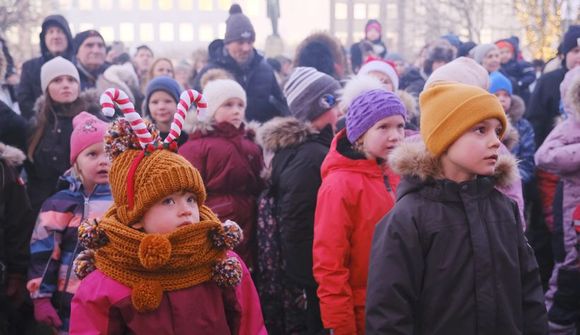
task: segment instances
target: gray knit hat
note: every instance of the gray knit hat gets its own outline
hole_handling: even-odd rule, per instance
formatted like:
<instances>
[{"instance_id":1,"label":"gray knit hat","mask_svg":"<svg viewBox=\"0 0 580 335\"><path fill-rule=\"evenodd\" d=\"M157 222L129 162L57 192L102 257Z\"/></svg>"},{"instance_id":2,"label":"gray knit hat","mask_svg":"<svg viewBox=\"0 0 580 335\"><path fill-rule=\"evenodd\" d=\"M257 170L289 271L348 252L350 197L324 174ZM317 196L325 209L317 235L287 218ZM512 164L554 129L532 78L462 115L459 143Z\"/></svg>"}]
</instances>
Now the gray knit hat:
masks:
<instances>
[{"instance_id":1,"label":"gray knit hat","mask_svg":"<svg viewBox=\"0 0 580 335\"><path fill-rule=\"evenodd\" d=\"M229 11L230 15L226 21L226 30L224 40L224 44L227 44L231 42L242 40L247 40L253 42L255 39L255 33L254 28L248 17L243 14L241 8L237 3L231 6Z\"/></svg>"},{"instance_id":2,"label":"gray knit hat","mask_svg":"<svg viewBox=\"0 0 580 335\"><path fill-rule=\"evenodd\" d=\"M498 47L494 44L481 44L472 49L469 53L473 55L473 58L477 63L482 64L483 60L488 53L492 50L497 48Z\"/></svg>"},{"instance_id":3,"label":"gray knit hat","mask_svg":"<svg viewBox=\"0 0 580 335\"><path fill-rule=\"evenodd\" d=\"M76 81L80 83L80 79L78 70L73 63L66 59L60 56L58 56L42 65L40 74L41 80L41 84L42 92L44 93L52 80L62 75L67 75L73 77Z\"/></svg>"},{"instance_id":4,"label":"gray knit hat","mask_svg":"<svg viewBox=\"0 0 580 335\"><path fill-rule=\"evenodd\" d=\"M330 76L315 69L310 67L297 67L292 72L284 88L284 93L286 97L291 114L298 119L302 121L312 121L335 106L337 102L337 92L340 88L339 82Z\"/></svg>"}]
</instances>

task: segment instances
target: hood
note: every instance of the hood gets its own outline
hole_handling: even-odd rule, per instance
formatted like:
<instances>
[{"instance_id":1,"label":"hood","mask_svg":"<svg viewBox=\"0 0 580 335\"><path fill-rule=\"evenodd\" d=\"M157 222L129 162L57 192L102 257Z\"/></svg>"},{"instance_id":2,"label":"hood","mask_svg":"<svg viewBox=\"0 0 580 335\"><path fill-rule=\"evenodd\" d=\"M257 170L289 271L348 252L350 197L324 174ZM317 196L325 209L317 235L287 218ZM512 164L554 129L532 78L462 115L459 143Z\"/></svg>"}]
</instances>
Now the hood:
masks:
<instances>
[{"instance_id":1,"label":"hood","mask_svg":"<svg viewBox=\"0 0 580 335\"><path fill-rule=\"evenodd\" d=\"M347 157L340 150L345 147L346 134L346 130L344 129L334 137L328 154L324 160L321 169L321 173L323 179L338 170L362 174L372 177L376 177L381 178L383 174L381 168L376 161L363 158L361 159L355 159ZM350 143L346 144L350 146Z\"/></svg>"},{"instance_id":2,"label":"hood","mask_svg":"<svg viewBox=\"0 0 580 335\"><path fill-rule=\"evenodd\" d=\"M109 88L117 88L127 93L131 101L135 102L135 96L133 92L139 91L139 81L133 66L130 62L120 65L112 65L105 70L102 75L97 78L96 87L99 92L103 92Z\"/></svg>"},{"instance_id":3,"label":"hood","mask_svg":"<svg viewBox=\"0 0 580 335\"><path fill-rule=\"evenodd\" d=\"M506 147L510 152L519 142L520 137L517 129L513 126L512 122L516 122L508 118L507 127L507 128L502 139L502 142Z\"/></svg>"},{"instance_id":4,"label":"hood","mask_svg":"<svg viewBox=\"0 0 580 335\"><path fill-rule=\"evenodd\" d=\"M507 110L507 114L511 121L515 123L516 122L520 120L523 116L525 112L525 104L522 98L516 95L512 95L511 98L511 105L508 111Z\"/></svg>"},{"instance_id":5,"label":"hood","mask_svg":"<svg viewBox=\"0 0 580 335\"><path fill-rule=\"evenodd\" d=\"M226 65L228 70L232 70L232 68L240 68L236 61L223 49L225 45L223 39L216 39L208 45L209 56L209 60L215 62L219 64ZM254 67L263 60L263 56L259 54L255 48L253 48L253 58L247 66L249 69Z\"/></svg>"},{"instance_id":6,"label":"hood","mask_svg":"<svg viewBox=\"0 0 580 335\"><path fill-rule=\"evenodd\" d=\"M293 117L277 117L265 123L258 129L257 140L258 142L266 151L275 152L288 147L296 146L305 142L311 136L318 133L309 123L304 123Z\"/></svg>"},{"instance_id":7,"label":"hood","mask_svg":"<svg viewBox=\"0 0 580 335\"><path fill-rule=\"evenodd\" d=\"M440 167L439 160L430 154L422 141L406 141L393 150L388 159L389 165L394 172L399 175L416 179L421 183L431 182L437 179L442 179L442 172ZM516 181L518 177L517 160L510 154L500 154L496 165L496 169L493 177L496 186L505 187Z\"/></svg>"},{"instance_id":8,"label":"hood","mask_svg":"<svg viewBox=\"0 0 580 335\"><path fill-rule=\"evenodd\" d=\"M41 54L45 61L49 60L54 57L49 51L46 45L45 41L45 37L47 30L49 26L55 24L59 26L63 31L67 39L67 49L62 56L68 60L72 60L74 55L73 40L69 25L66 19L61 15L50 15L45 18L42 24L42 29L39 36L40 40L40 44Z\"/></svg>"},{"instance_id":9,"label":"hood","mask_svg":"<svg viewBox=\"0 0 580 335\"><path fill-rule=\"evenodd\" d=\"M516 36L512 36L512 37L504 39L499 40L496 42L494 43L496 44L499 42L505 42L510 43L513 47L514 51L512 56L511 61L517 61L518 56L519 52L519 40Z\"/></svg>"},{"instance_id":10,"label":"hood","mask_svg":"<svg viewBox=\"0 0 580 335\"><path fill-rule=\"evenodd\" d=\"M8 165L12 167L16 167L22 165L26 158L26 156L21 150L17 148L12 146L6 145L0 141L0 158Z\"/></svg>"}]
</instances>

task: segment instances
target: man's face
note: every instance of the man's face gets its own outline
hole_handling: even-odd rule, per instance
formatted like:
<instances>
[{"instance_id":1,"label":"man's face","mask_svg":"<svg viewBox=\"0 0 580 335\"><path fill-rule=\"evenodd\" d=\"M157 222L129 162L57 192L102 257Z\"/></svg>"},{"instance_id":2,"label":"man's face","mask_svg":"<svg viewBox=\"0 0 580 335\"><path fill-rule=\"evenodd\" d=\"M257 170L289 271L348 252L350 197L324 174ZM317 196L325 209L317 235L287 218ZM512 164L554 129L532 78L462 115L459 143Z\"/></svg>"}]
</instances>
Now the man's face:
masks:
<instances>
[{"instance_id":1,"label":"man's face","mask_svg":"<svg viewBox=\"0 0 580 335\"><path fill-rule=\"evenodd\" d=\"M136 66L139 71L145 71L149 70L150 67L153 60L153 54L148 49L144 48L143 48L139 50L138 50L134 58L134 62Z\"/></svg>"},{"instance_id":2,"label":"man's face","mask_svg":"<svg viewBox=\"0 0 580 335\"><path fill-rule=\"evenodd\" d=\"M106 48L103 40L98 36L91 36L86 39L80 46L76 56L80 64L89 70L95 69L99 67L104 64L106 55Z\"/></svg>"},{"instance_id":3,"label":"man's face","mask_svg":"<svg viewBox=\"0 0 580 335\"><path fill-rule=\"evenodd\" d=\"M68 41L66 36L64 32L60 27L56 26L49 26L45 33L44 40L47 48L51 54L56 55L63 53L67 49L68 45Z\"/></svg>"},{"instance_id":4,"label":"man's face","mask_svg":"<svg viewBox=\"0 0 580 335\"><path fill-rule=\"evenodd\" d=\"M580 46L578 46L566 53L566 66L569 70L574 68L575 67L580 65Z\"/></svg>"},{"instance_id":5,"label":"man's face","mask_svg":"<svg viewBox=\"0 0 580 335\"><path fill-rule=\"evenodd\" d=\"M241 65L247 63L253 51L253 47L254 41L244 40L234 41L229 43L225 46L228 53L236 62L237 64Z\"/></svg>"}]
</instances>

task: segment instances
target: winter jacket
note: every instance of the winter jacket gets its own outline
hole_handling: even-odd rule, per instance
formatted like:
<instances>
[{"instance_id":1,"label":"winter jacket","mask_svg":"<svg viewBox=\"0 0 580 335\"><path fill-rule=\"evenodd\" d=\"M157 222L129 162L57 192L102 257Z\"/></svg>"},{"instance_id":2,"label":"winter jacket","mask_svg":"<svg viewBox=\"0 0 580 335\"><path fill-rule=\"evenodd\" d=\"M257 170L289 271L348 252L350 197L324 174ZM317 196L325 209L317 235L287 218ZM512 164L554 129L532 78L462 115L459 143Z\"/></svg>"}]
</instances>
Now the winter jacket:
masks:
<instances>
[{"instance_id":1,"label":"winter jacket","mask_svg":"<svg viewBox=\"0 0 580 335\"><path fill-rule=\"evenodd\" d=\"M58 190L57 185L60 177L64 172L70 168L70 137L73 129L72 120L79 113L84 110L94 113L93 107L86 107L98 103L98 98L93 90L82 94L79 98L79 102L74 105L56 105L54 113L54 122L47 122L42 136L31 158L30 156L25 166L28 177L28 194L30 198L33 209L37 214L44 201ZM37 104L39 109L42 108L44 96L41 96ZM29 133L32 134L35 130L30 128ZM34 121L31 128L34 128Z\"/></svg>"},{"instance_id":2,"label":"winter jacket","mask_svg":"<svg viewBox=\"0 0 580 335\"><path fill-rule=\"evenodd\" d=\"M246 131L244 124L238 129L229 123L224 122L214 125L210 131L209 125L199 125L203 128L190 135L190 139L179 149L179 153L198 169L205 184L207 195L206 205L211 208L222 221L229 219L236 222L244 232L244 239L237 249L238 252L249 266L253 266L253 259L255 255L255 241L257 198L262 188L262 182L260 178L260 172L263 166L262 152L254 140L255 134L253 130Z\"/></svg>"},{"instance_id":3,"label":"winter jacket","mask_svg":"<svg viewBox=\"0 0 580 335\"><path fill-rule=\"evenodd\" d=\"M363 43L368 43L373 46L373 51L378 57L384 59L388 52L387 48L383 41L381 39L373 41L365 40L353 44L350 49L350 56L351 62L352 72L356 74L364 63L362 48L363 48Z\"/></svg>"},{"instance_id":4,"label":"winter jacket","mask_svg":"<svg viewBox=\"0 0 580 335\"><path fill-rule=\"evenodd\" d=\"M263 125L261 130L264 149L275 153L272 162L272 190L276 204L276 215L281 233L282 258L286 268L286 275L293 281L303 287L315 288L316 284L313 277L312 266L312 253L314 229L314 219L317 200L317 193L322 181L320 171L322 163L328 152L333 136L333 131L329 126L318 132L308 125L292 117L274 119Z\"/></svg>"},{"instance_id":5,"label":"winter jacket","mask_svg":"<svg viewBox=\"0 0 580 335\"><path fill-rule=\"evenodd\" d=\"M25 277L30 257L29 246L30 237L34 226L34 216L26 192L24 184L18 173L17 168L23 163L25 156L23 152L16 148L4 144L0 142L0 263L6 267L4 270L0 269L0 277L10 275L16 275ZM2 292L4 283L0 282L0 296L3 296Z\"/></svg>"},{"instance_id":6,"label":"winter jacket","mask_svg":"<svg viewBox=\"0 0 580 335\"><path fill-rule=\"evenodd\" d=\"M514 90L513 93L519 96L527 103L529 102L530 94L529 87L536 79L535 69L531 63L522 60L518 60L518 56L520 52L519 47L519 42L514 38L508 38L508 39L501 40L510 43L513 47L513 53L512 58L506 63L501 65L500 71L512 82Z\"/></svg>"},{"instance_id":7,"label":"winter jacket","mask_svg":"<svg viewBox=\"0 0 580 335\"><path fill-rule=\"evenodd\" d=\"M544 73L538 80L529 102L525 116L530 122L534 129L536 148L540 146L553 128L556 122L556 118L560 115L560 84L563 80L568 69L564 67L545 74Z\"/></svg>"},{"instance_id":8,"label":"winter jacket","mask_svg":"<svg viewBox=\"0 0 580 335\"><path fill-rule=\"evenodd\" d=\"M78 227L83 220L101 217L112 204L111 192L108 184L97 185L90 195L86 195L83 186L78 178L68 172L62 178L70 184L69 189L60 191L45 201L38 216L30 244L31 259L28 273L29 281L27 286L33 299L50 297L54 306L63 322L64 329L68 329L68 322L70 314L70 302L81 281L72 270L72 264L75 257L82 251L82 247L78 244Z\"/></svg>"},{"instance_id":9,"label":"winter jacket","mask_svg":"<svg viewBox=\"0 0 580 335\"><path fill-rule=\"evenodd\" d=\"M24 152L26 149L26 136L27 124L24 118L16 113L6 104L0 101L0 141L7 145L13 146Z\"/></svg>"},{"instance_id":10,"label":"winter jacket","mask_svg":"<svg viewBox=\"0 0 580 335\"><path fill-rule=\"evenodd\" d=\"M426 76L423 75L422 71L417 68L410 68L402 75L400 80L399 89L403 90L411 94L415 97L418 98L423 89L425 85L426 80Z\"/></svg>"},{"instance_id":11,"label":"winter jacket","mask_svg":"<svg viewBox=\"0 0 580 335\"><path fill-rule=\"evenodd\" d=\"M365 334L364 311L371 242L375 224L393 207L395 198L394 187L388 179L384 177L383 168L374 160L366 159L364 155L354 151L343 130L335 136L329 152L322 165L322 184L318 193L314 227L313 260L313 272L318 285L318 294L320 301L322 320L325 328L334 330L334 334Z\"/></svg>"},{"instance_id":12,"label":"winter jacket","mask_svg":"<svg viewBox=\"0 0 580 335\"><path fill-rule=\"evenodd\" d=\"M200 72L196 77L194 85L195 89L201 92L200 80L207 71L211 69L220 68L230 72L238 83L243 87L247 95L247 100L246 119L249 121L257 121L263 123L277 116L284 116L289 115L287 104L282 92L275 78L274 72L264 57L254 49L252 58L247 66L242 67L225 51L223 40L214 40L209 47L209 62Z\"/></svg>"},{"instance_id":13,"label":"winter jacket","mask_svg":"<svg viewBox=\"0 0 580 335\"><path fill-rule=\"evenodd\" d=\"M534 131L529 121L523 118L525 107L523 100L518 96L512 94L512 102L510 108L507 113L512 125L517 131L519 138L517 144L509 151L519 160L518 165L518 169L523 183L525 184L531 181L534 177L534 172L535 166L534 159L534 155L536 148L534 138Z\"/></svg>"},{"instance_id":14,"label":"winter jacket","mask_svg":"<svg viewBox=\"0 0 580 335\"><path fill-rule=\"evenodd\" d=\"M96 88L99 77L103 75L103 74L108 68L111 64L106 62L98 68L96 70L90 71L83 66L78 60L75 60L75 65L79 73L80 83L80 87L81 91L85 91L94 88Z\"/></svg>"},{"instance_id":15,"label":"winter jacket","mask_svg":"<svg viewBox=\"0 0 580 335\"><path fill-rule=\"evenodd\" d=\"M527 245L516 204L493 187L509 183L517 171L514 159L509 156L500 156L494 176L482 177L458 184L449 180L436 179L439 163L426 150L423 143L401 144L392 154L389 161L394 171L401 174L403 178L397 189L397 202L389 214L378 223L373 238L368 280L366 308L366 329L368 334L547 334L547 321L538 269L532 249Z\"/></svg>"},{"instance_id":16,"label":"winter jacket","mask_svg":"<svg viewBox=\"0 0 580 335\"><path fill-rule=\"evenodd\" d=\"M46 28L40 32L40 44L41 56L27 61L22 65L20 83L17 90L17 97L21 112L21 114L25 119L29 119L34 116L33 108L36 100L43 94L41 87L40 72L42 65L52 59L55 55L50 53L45 42ZM68 23L64 17L60 15L49 15L44 20L45 23L49 21L53 22L59 26L65 34L67 41L67 49L61 56L72 61L74 56L73 45L73 38Z\"/></svg>"}]
</instances>

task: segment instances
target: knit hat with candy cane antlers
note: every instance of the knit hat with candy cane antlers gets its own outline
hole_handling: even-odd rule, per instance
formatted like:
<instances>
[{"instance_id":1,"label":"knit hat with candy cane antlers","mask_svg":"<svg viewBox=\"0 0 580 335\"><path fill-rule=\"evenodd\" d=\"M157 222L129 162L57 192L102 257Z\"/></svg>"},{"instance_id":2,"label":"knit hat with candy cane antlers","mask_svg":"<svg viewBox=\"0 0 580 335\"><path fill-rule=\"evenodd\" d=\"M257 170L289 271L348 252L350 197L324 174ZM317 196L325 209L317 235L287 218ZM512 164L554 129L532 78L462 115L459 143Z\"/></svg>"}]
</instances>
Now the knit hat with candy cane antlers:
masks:
<instances>
[{"instance_id":1,"label":"knit hat with candy cane antlers","mask_svg":"<svg viewBox=\"0 0 580 335\"><path fill-rule=\"evenodd\" d=\"M126 118L114 121L105 137L106 149L112 160L112 165L109 175L109 179L117 215L120 221L130 226L139 221L147 210L164 197L176 192L186 190L195 194L200 207L205 203L206 193L202 179L198 171L185 159L176 153L177 145L175 139L179 137L185 116L193 102L197 105L198 113L203 113L207 106L201 95L197 91L189 90L182 92L169 134L163 142L152 126L144 122L125 93L117 89L109 89L103 93L100 100L104 115L110 116L114 115L114 102L118 104Z\"/></svg>"}]
</instances>

